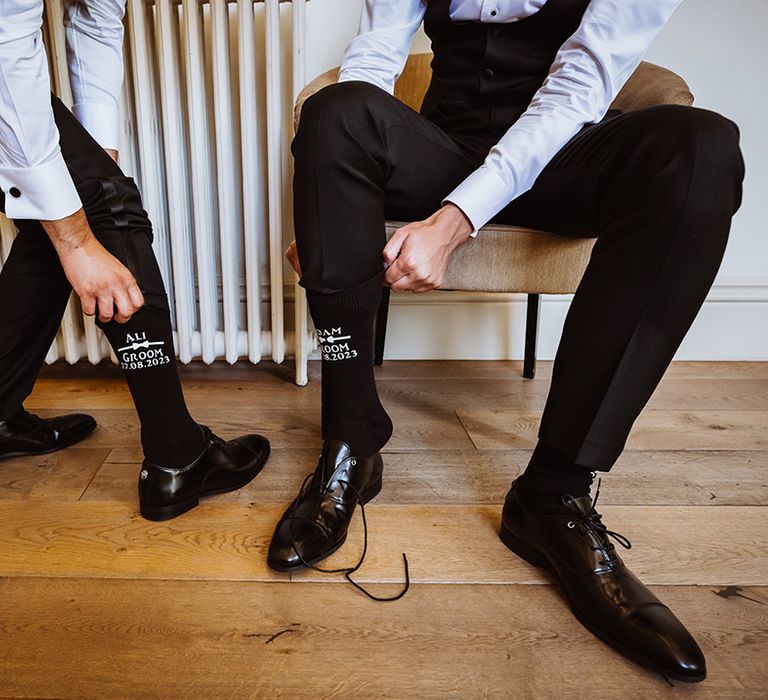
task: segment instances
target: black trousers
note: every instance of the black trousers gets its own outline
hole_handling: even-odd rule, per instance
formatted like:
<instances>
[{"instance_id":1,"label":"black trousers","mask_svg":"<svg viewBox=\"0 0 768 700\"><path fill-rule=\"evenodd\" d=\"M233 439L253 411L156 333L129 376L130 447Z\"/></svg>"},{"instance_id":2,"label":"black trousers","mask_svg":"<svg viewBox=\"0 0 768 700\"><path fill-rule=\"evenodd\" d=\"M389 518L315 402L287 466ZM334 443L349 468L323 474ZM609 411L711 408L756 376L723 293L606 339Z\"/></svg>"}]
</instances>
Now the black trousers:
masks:
<instances>
[{"instance_id":1,"label":"black trousers","mask_svg":"<svg viewBox=\"0 0 768 700\"><path fill-rule=\"evenodd\" d=\"M712 111L680 106L660 106L612 116L583 129L552 159L531 190L511 203L494 221L541 229L563 236L597 237L589 265L570 306L554 365L551 388L540 426L539 438L581 465L607 471L619 457L634 421L650 397L701 306L722 260L732 216L740 205L743 169L738 130L732 122ZM501 135L478 128L449 133L375 86L358 81L332 85L306 100L294 145L296 236L305 288L324 293L350 288L381 273L385 219L409 221L424 219L440 208L442 199L480 164Z\"/></svg>"},{"instance_id":2,"label":"black trousers","mask_svg":"<svg viewBox=\"0 0 768 700\"><path fill-rule=\"evenodd\" d=\"M167 299L161 274L151 246L153 235L151 222L143 208L138 189L60 101L52 97L53 113L60 135L61 150L83 204L84 211L95 236L104 247L132 272L145 297L145 305L125 324L96 322L105 332L124 369L142 424L142 441L147 458L167 466L186 463L202 450L202 435L187 411L176 370ZM0 276L0 420L12 417L30 393L61 321L71 290L55 250L39 220L15 220L19 231Z\"/></svg>"}]
</instances>

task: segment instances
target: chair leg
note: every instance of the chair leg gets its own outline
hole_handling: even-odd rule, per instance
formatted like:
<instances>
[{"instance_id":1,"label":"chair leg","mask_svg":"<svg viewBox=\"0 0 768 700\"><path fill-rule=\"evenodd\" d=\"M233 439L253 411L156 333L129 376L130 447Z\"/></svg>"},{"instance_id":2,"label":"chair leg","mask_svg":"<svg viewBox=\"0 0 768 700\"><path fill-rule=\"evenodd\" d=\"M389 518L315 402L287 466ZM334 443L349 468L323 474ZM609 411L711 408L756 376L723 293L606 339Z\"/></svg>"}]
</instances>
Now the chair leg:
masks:
<instances>
[{"instance_id":1,"label":"chair leg","mask_svg":"<svg viewBox=\"0 0 768 700\"><path fill-rule=\"evenodd\" d=\"M383 360L387 327L388 314L390 295L390 287L384 287L380 304L376 316L375 324L374 347L374 357L373 359L374 365L383 365Z\"/></svg>"},{"instance_id":2,"label":"chair leg","mask_svg":"<svg viewBox=\"0 0 768 700\"><path fill-rule=\"evenodd\" d=\"M523 373L523 377L527 379L533 379L535 375L536 365L536 351L538 326L540 307L539 300L539 294L528 294L527 301L526 328L524 358Z\"/></svg>"}]
</instances>

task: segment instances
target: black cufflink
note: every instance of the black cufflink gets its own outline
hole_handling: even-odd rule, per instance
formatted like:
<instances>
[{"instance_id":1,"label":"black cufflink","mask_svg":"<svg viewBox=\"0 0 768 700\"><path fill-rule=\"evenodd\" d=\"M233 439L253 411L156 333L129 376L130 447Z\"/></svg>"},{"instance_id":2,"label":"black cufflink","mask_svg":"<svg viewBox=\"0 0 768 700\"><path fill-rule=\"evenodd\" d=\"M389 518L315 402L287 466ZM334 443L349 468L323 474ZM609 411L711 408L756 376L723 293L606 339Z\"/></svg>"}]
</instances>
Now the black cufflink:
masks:
<instances>
[{"instance_id":1,"label":"black cufflink","mask_svg":"<svg viewBox=\"0 0 768 700\"><path fill-rule=\"evenodd\" d=\"M14 187L10 188L9 193L12 197L17 198L21 197L21 192L17 187Z\"/></svg>"}]
</instances>

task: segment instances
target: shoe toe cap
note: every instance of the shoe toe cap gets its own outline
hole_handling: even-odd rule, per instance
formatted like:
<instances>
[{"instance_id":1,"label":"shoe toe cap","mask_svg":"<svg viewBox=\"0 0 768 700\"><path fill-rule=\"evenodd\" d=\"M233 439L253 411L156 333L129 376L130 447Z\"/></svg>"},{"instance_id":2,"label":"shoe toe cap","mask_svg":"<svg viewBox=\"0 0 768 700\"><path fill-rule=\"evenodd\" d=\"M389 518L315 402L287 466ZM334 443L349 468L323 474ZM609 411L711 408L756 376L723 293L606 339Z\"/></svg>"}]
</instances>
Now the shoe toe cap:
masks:
<instances>
[{"instance_id":1,"label":"shoe toe cap","mask_svg":"<svg viewBox=\"0 0 768 700\"><path fill-rule=\"evenodd\" d=\"M265 462L270 453L270 444L267 438L257 434L249 434L233 439L232 443L245 453L250 453L254 462L258 464Z\"/></svg>"},{"instance_id":2,"label":"shoe toe cap","mask_svg":"<svg viewBox=\"0 0 768 700\"><path fill-rule=\"evenodd\" d=\"M269 548L267 561L269 566L277 571L290 570L302 567L303 565L295 549L290 542L274 537Z\"/></svg>"},{"instance_id":3,"label":"shoe toe cap","mask_svg":"<svg viewBox=\"0 0 768 700\"><path fill-rule=\"evenodd\" d=\"M301 521L293 521L287 518L279 523L271 541L268 553L268 563L271 568L281 571L305 568L307 561L311 563L329 549L329 541L322 533L320 529Z\"/></svg>"},{"instance_id":4,"label":"shoe toe cap","mask_svg":"<svg viewBox=\"0 0 768 700\"><path fill-rule=\"evenodd\" d=\"M56 417L49 419L50 425L61 435L64 440L87 435L97 428L97 424L95 420L92 416L85 414L70 414Z\"/></svg>"},{"instance_id":5,"label":"shoe toe cap","mask_svg":"<svg viewBox=\"0 0 768 700\"><path fill-rule=\"evenodd\" d=\"M625 636L628 643L662 672L680 680L699 681L706 677L706 663L704 655L696 641L684 626L670 610L662 605L649 605L639 610L625 621Z\"/></svg>"}]
</instances>

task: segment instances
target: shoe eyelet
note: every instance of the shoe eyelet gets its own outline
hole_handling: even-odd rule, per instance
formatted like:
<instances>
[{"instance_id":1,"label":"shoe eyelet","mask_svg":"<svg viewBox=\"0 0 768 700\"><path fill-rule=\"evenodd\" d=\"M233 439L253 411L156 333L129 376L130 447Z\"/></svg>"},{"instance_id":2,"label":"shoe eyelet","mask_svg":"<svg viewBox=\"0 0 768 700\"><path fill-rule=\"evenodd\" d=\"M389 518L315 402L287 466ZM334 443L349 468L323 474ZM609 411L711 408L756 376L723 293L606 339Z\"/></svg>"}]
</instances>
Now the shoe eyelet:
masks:
<instances>
[{"instance_id":1,"label":"shoe eyelet","mask_svg":"<svg viewBox=\"0 0 768 700\"><path fill-rule=\"evenodd\" d=\"M567 526L569 529L573 529L575 526L575 524L571 521L570 520L567 524Z\"/></svg>"},{"instance_id":2,"label":"shoe eyelet","mask_svg":"<svg viewBox=\"0 0 768 700\"><path fill-rule=\"evenodd\" d=\"M353 458L350 463L351 463L351 466L356 466L357 462L357 460Z\"/></svg>"},{"instance_id":3,"label":"shoe eyelet","mask_svg":"<svg viewBox=\"0 0 768 700\"><path fill-rule=\"evenodd\" d=\"M148 478L149 474L147 470L146 469L142 469L140 473L140 478L141 480L145 480Z\"/></svg>"}]
</instances>

